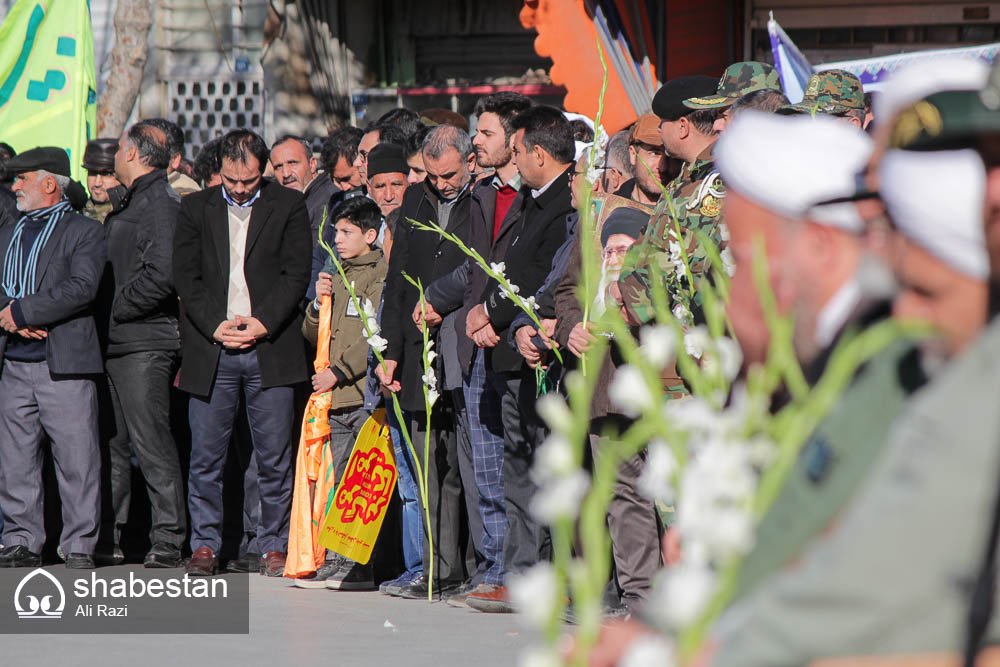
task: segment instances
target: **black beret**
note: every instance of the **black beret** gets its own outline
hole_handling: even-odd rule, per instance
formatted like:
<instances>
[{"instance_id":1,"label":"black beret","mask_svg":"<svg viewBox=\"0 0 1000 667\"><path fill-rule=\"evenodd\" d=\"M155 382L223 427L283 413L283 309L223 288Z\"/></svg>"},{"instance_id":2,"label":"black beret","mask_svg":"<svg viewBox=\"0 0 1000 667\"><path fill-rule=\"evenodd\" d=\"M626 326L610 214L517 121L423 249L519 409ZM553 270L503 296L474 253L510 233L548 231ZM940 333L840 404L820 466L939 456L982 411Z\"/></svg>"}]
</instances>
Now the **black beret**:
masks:
<instances>
[{"instance_id":1,"label":"black beret","mask_svg":"<svg viewBox=\"0 0 1000 667\"><path fill-rule=\"evenodd\" d=\"M376 175L387 173L399 173L408 174L409 167L406 161L403 148L395 144L385 143L380 143L369 152L367 162L367 174L370 181Z\"/></svg>"},{"instance_id":2,"label":"black beret","mask_svg":"<svg viewBox=\"0 0 1000 667\"><path fill-rule=\"evenodd\" d=\"M610 236L618 234L624 234L634 239L638 240L650 219L650 215L644 211L627 206L621 206L610 213L601 228L601 239L602 247L606 245Z\"/></svg>"},{"instance_id":3,"label":"black beret","mask_svg":"<svg viewBox=\"0 0 1000 667\"><path fill-rule=\"evenodd\" d=\"M674 78L663 85L656 93L652 101L652 111L663 120L673 121L690 114L693 110L682 103L686 100L694 97L701 98L714 96L718 85L718 78L701 75Z\"/></svg>"},{"instance_id":4,"label":"black beret","mask_svg":"<svg viewBox=\"0 0 1000 667\"><path fill-rule=\"evenodd\" d=\"M88 141L84 153L82 166L87 170L99 172L109 172L114 170L115 164L115 155L117 151L119 142L116 139L106 138Z\"/></svg>"},{"instance_id":5,"label":"black beret","mask_svg":"<svg viewBox=\"0 0 1000 667\"><path fill-rule=\"evenodd\" d=\"M22 173L44 170L54 174L69 177L71 176L69 159L66 150L56 147L37 147L23 152L7 161L4 165L5 172L11 176Z\"/></svg>"}]
</instances>

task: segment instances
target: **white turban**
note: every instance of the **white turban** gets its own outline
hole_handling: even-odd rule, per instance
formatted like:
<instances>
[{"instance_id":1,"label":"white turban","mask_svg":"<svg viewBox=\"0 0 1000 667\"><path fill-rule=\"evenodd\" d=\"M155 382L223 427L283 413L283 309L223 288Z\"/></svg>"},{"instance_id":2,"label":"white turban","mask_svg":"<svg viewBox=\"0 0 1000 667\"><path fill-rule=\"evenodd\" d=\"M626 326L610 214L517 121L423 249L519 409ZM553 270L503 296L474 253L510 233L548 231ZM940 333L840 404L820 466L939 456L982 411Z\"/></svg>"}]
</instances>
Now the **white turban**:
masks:
<instances>
[{"instance_id":1,"label":"white turban","mask_svg":"<svg viewBox=\"0 0 1000 667\"><path fill-rule=\"evenodd\" d=\"M873 100L873 115L877 123L887 123L897 114L905 108L934 93L948 91L979 90L984 86L990 70L990 66L978 59L951 57L922 61L902 68L890 76Z\"/></svg>"},{"instance_id":2,"label":"white turban","mask_svg":"<svg viewBox=\"0 0 1000 667\"><path fill-rule=\"evenodd\" d=\"M977 152L973 150L918 152L894 149L887 152L879 167L880 177L880 193L894 224L904 236L956 270L977 280L985 280L990 269L985 245L983 212L986 182L985 168Z\"/></svg>"},{"instance_id":3,"label":"white turban","mask_svg":"<svg viewBox=\"0 0 1000 667\"><path fill-rule=\"evenodd\" d=\"M784 116L748 110L738 116L722 135L715 150L716 163L726 187L778 214L791 219L807 219L855 232L862 231L863 222L851 202L816 206L831 200L850 197L856 194L859 175L871 153L873 144L868 136L847 122L824 116Z\"/></svg>"}]
</instances>

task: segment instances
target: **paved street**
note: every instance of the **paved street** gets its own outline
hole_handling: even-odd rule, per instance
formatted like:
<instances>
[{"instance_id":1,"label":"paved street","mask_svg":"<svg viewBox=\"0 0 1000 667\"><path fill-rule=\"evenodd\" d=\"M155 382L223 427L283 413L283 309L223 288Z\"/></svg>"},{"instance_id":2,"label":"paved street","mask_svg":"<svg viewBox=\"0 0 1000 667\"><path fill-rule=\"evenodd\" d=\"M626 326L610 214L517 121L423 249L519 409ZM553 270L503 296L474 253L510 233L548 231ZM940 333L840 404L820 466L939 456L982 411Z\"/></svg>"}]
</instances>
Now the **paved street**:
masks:
<instances>
[{"instance_id":1,"label":"paved street","mask_svg":"<svg viewBox=\"0 0 1000 667\"><path fill-rule=\"evenodd\" d=\"M443 604L389 598L374 592L356 593L295 589L288 580L252 576L250 592L250 635L5 635L1 638L5 664L91 666L142 665L140 667L214 665L318 664L344 666L364 665L374 667L393 664L503 666L516 664L520 649L528 644L529 638L513 615L491 615ZM102 577L127 577L130 569L142 570L137 565L97 569Z\"/></svg>"}]
</instances>

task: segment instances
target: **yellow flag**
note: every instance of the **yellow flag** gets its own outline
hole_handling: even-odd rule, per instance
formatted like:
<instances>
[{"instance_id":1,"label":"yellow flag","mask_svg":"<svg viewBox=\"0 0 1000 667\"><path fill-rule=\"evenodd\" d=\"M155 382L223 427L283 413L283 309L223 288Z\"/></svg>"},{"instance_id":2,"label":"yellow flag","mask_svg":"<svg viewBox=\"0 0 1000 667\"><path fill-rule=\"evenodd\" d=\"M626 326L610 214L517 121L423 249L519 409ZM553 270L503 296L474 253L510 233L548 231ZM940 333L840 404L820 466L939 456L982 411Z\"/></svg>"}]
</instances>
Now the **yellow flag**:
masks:
<instances>
[{"instance_id":1,"label":"yellow flag","mask_svg":"<svg viewBox=\"0 0 1000 667\"><path fill-rule=\"evenodd\" d=\"M363 565L369 561L397 480L394 452L384 409L377 409L365 423L357 439L347 467L343 474L332 505L328 509L318 543Z\"/></svg>"},{"instance_id":2,"label":"yellow flag","mask_svg":"<svg viewBox=\"0 0 1000 667\"><path fill-rule=\"evenodd\" d=\"M96 84L93 38L88 0L19 0L0 25L0 140L10 144L18 153L39 146L57 146L67 150L73 178L81 183L85 182L82 158L87 141L92 138L96 127Z\"/></svg>"}]
</instances>

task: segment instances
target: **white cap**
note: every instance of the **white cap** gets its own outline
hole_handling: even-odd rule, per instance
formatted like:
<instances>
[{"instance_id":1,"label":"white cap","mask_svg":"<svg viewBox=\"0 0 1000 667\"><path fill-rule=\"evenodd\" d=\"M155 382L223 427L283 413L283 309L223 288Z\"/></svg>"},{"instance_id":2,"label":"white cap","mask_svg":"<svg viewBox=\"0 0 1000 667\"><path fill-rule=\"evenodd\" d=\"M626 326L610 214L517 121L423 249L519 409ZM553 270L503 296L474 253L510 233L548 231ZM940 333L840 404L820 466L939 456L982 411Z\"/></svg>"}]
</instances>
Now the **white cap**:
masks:
<instances>
[{"instance_id":1,"label":"white cap","mask_svg":"<svg viewBox=\"0 0 1000 667\"><path fill-rule=\"evenodd\" d=\"M985 280L989 271L989 262L985 245L984 226L985 168L977 152L973 150L919 152L894 149L888 151L879 166L880 193L892 221L904 236L956 270L977 280Z\"/></svg>"},{"instance_id":2,"label":"white cap","mask_svg":"<svg viewBox=\"0 0 1000 667\"><path fill-rule=\"evenodd\" d=\"M726 187L778 214L791 219L806 219L855 232L861 231L864 224L851 202L816 206L831 200L850 197L856 194L859 175L871 153L873 144L868 136L847 122L826 116L785 116L748 110L738 116L722 135L715 150L715 161Z\"/></svg>"},{"instance_id":3,"label":"white cap","mask_svg":"<svg viewBox=\"0 0 1000 667\"><path fill-rule=\"evenodd\" d=\"M907 107L934 93L946 91L979 90L985 85L990 69L989 65L975 58L961 58L953 57L930 59L906 66L895 72L888 78L878 95L873 98L873 115L877 123L886 123L891 121L894 116Z\"/></svg>"}]
</instances>

